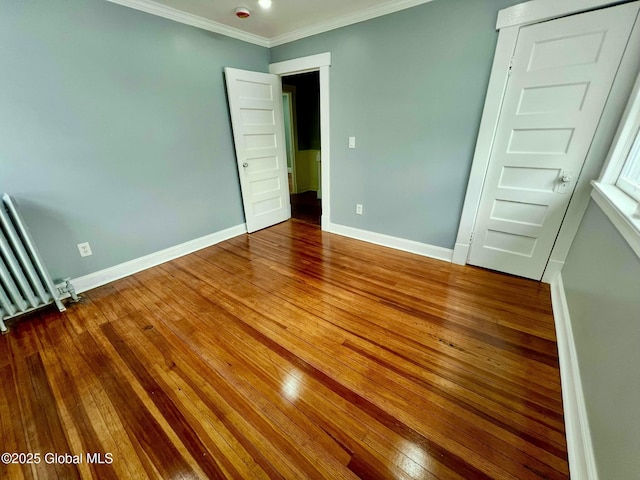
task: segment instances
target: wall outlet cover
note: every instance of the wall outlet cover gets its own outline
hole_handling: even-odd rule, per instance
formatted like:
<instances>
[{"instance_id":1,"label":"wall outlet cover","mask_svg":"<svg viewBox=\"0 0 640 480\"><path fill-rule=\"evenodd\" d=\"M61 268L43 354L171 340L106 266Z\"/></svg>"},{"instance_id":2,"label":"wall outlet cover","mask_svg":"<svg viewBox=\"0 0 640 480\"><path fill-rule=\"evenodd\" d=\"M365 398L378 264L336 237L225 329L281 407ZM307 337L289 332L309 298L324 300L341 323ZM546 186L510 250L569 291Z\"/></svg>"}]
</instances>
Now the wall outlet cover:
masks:
<instances>
[{"instance_id":1,"label":"wall outlet cover","mask_svg":"<svg viewBox=\"0 0 640 480\"><path fill-rule=\"evenodd\" d=\"M77 244L78 249L80 253L81 257L85 257L90 256L92 255L92 251L89 242L85 242L83 243Z\"/></svg>"}]
</instances>

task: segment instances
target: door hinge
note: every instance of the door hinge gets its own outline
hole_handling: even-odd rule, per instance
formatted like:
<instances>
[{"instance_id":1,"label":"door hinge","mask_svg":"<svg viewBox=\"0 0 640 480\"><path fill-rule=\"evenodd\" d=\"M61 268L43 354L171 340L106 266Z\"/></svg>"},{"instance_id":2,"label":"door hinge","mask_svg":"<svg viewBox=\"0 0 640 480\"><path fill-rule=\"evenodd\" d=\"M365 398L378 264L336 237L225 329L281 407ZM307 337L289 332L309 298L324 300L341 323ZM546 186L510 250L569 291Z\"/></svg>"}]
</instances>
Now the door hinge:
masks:
<instances>
[{"instance_id":1,"label":"door hinge","mask_svg":"<svg viewBox=\"0 0 640 480\"><path fill-rule=\"evenodd\" d=\"M513 65L513 55L510 59L508 69L508 76L510 76L512 71Z\"/></svg>"},{"instance_id":2,"label":"door hinge","mask_svg":"<svg viewBox=\"0 0 640 480\"><path fill-rule=\"evenodd\" d=\"M471 246L473 239L474 235L473 231L470 236L469 245L470 246Z\"/></svg>"}]
</instances>

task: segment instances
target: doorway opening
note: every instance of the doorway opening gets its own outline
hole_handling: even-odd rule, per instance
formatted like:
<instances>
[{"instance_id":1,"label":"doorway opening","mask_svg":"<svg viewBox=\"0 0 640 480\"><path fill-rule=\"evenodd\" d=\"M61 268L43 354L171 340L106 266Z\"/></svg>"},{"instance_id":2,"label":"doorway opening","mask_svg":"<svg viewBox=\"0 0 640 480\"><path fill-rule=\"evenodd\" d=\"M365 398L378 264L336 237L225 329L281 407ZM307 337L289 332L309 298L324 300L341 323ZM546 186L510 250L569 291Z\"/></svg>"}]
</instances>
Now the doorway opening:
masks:
<instances>
[{"instance_id":1,"label":"doorway opening","mask_svg":"<svg viewBox=\"0 0 640 480\"><path fill-rule=\"evenodd\" d=\"M313 71L306 73L297 74L282 77L283 107L284 116L289 190L291 203L291 217L301 221L320 226L322 214L322 175L320 123L320 71Z\"/></svg>"}]
</instances>

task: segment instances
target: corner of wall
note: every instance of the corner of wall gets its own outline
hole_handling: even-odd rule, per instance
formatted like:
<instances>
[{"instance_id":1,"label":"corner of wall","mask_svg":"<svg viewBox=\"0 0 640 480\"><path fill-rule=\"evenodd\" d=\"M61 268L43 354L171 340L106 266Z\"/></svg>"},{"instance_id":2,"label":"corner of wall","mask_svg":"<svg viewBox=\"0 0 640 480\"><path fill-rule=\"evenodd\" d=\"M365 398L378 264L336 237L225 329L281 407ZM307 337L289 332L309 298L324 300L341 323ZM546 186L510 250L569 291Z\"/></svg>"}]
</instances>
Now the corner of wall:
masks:
<instances>
[{"instance_id":1,"label":"corner of wall","mask_svg":"<svg viewBox=\"0 0 640 480\"><path fill-rule=\"evenodd\" d=\"M577 354L572 329L569 309L561 273L558 273L551 283L551 294L559 358L567 445L571 478L590 480L598 480L598 476L582 385Z\"/></svg>"},{"instance_id":2,"label":"corner of wall","mask_svg":"<svg viewBox=\"0 0 640 480\"><path fill-rule=\"evenodd\" d=\"M448 262L452 262L453 250L441 247L387 235L334 223L327 221L326 228L324 222L322 227L325 231L339 235L386 247L436 259Z\"/></svg>"},{"instance_id":3,"label":"corner of wall","mask_svg":"<svg viewBox=\"0 0 640 480\"><path fill-rule=\"evenodd\" d=\"M72 283L78 293L84 292L142 271L210 246L243 234L247 232L246 224L242 224L204 236L163 250L110 267L100 271L72 279Z\"/></svg>"},{"instance_id":4,"label":"corner of wall","mask_svg":"<svg viewBox=\"0 0 640 480\"><path fill-rule=\"evenodd\" d=\"M452 263L459 265L466 265L468 257L470 248L470 245L461 243L456 243L453 252L452 259Z\"/></svg>"},{"instance_id":5,"label":"corner of wall","mask_svg":"<svg viewBox=\"0 0 640 480\"><path fill-rule=\"evenodd\" d=\"M561 261L550 259L547 264L542 277L542 283L553 284L556 278L559 276L563 266L564 266L564 261Z\"/></svg>"}]
</instances>

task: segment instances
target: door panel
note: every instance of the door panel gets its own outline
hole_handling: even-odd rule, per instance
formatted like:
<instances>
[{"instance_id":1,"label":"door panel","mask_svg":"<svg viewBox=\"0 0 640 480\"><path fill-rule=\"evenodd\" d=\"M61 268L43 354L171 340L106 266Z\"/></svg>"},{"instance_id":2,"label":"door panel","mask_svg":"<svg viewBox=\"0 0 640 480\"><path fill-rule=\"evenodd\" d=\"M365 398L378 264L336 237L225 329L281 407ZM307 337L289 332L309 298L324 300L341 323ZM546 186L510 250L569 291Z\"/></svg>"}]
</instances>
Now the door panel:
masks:
<instances>
[{"instance_id":1,"label":"door panel","mask_svg":"<svg viewBox=\"0 0 640 480\"><path fill-rule=\"evenodd\" d=\"M225 72L234 139L245 215L248 231L252 232L289 219L291 215L287 175L281 83L278 77L274 75L226 68Z\"/></svg>"},{"instance_id":2,"label":"door panel","mask_svg":"<svg viewBox=\"0 0 640 480\"><path fill-rule=\"evenodd\" d=\"M530 278L540 280L550 254L578 177L587 154L639 9L639 1L618 6L532 25L520 29L481 199L468 263Z\"/></svg>"}]
</instances>

